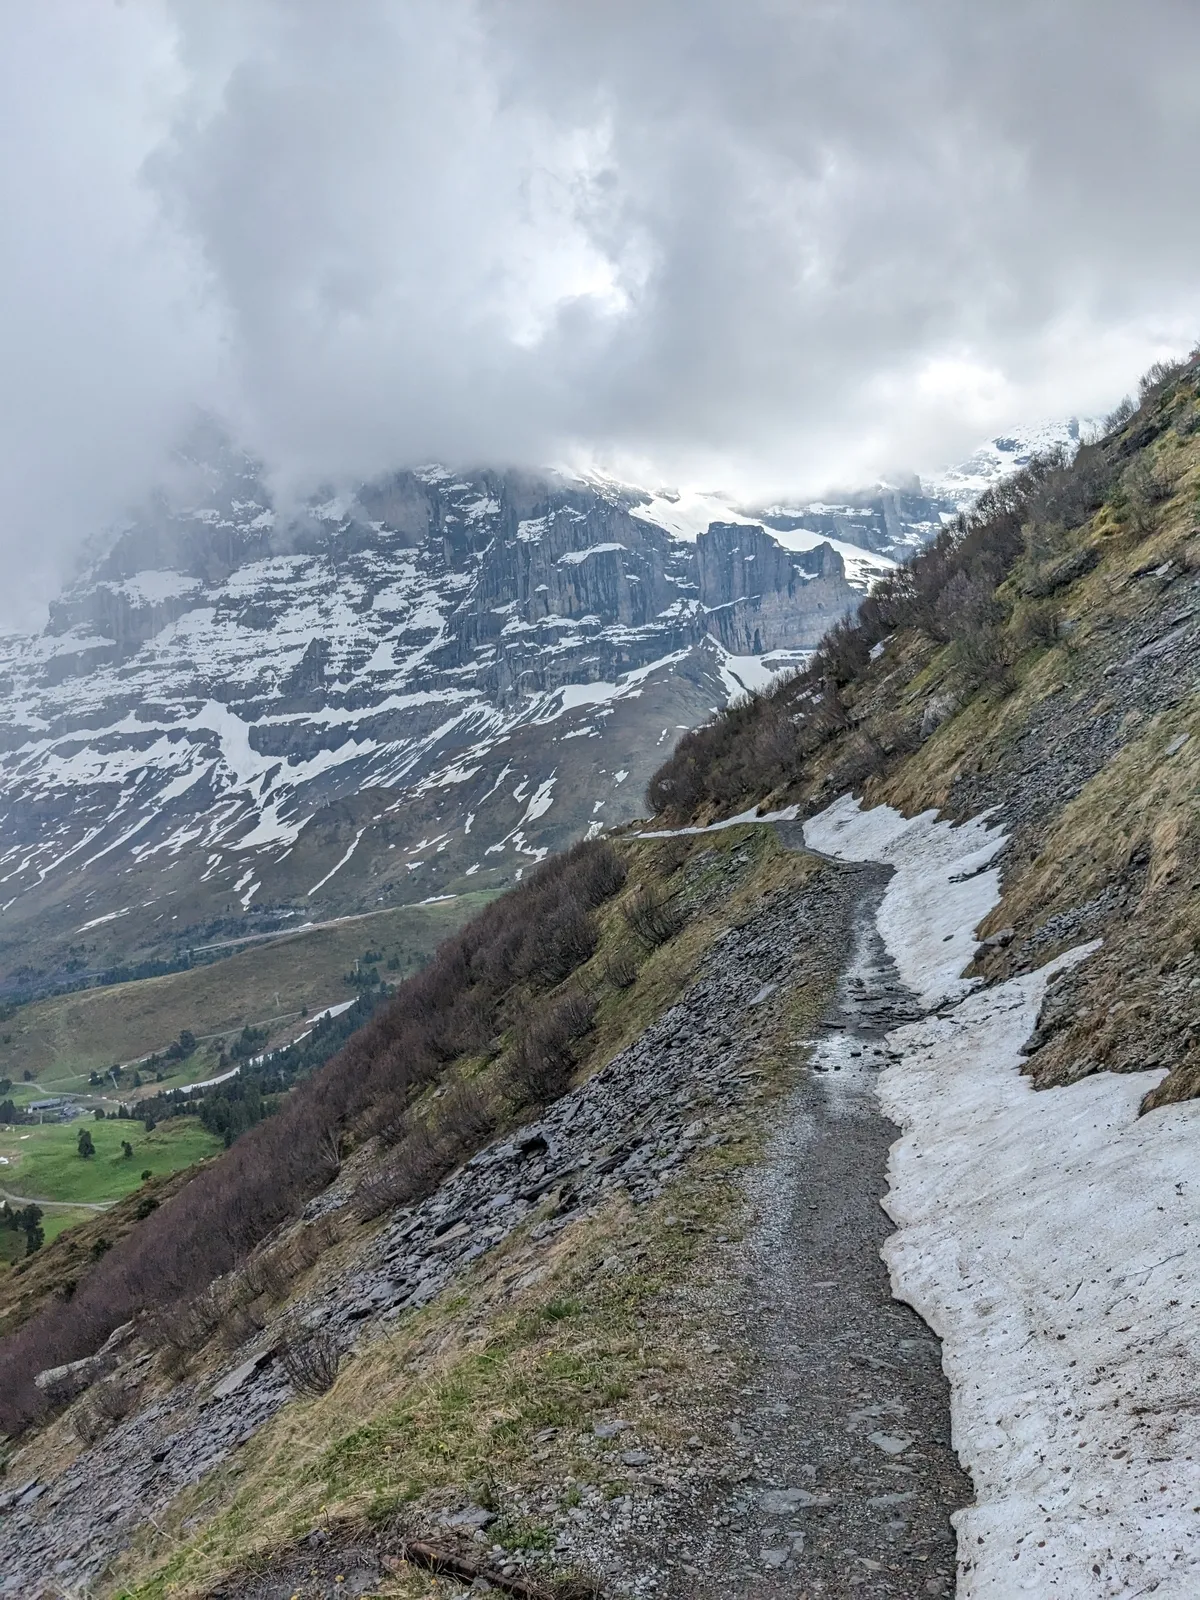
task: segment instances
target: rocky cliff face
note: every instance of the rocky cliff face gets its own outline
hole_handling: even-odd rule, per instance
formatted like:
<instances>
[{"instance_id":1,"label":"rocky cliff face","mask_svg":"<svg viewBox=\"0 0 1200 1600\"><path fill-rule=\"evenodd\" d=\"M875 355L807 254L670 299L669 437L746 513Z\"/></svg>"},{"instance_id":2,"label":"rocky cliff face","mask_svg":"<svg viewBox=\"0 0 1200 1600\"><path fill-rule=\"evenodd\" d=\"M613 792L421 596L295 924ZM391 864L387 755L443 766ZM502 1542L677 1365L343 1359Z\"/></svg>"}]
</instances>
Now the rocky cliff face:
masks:
<instances>
[{"instance_id":1,"label":"rocky cliff face","mask_svg":"<svg viewBox=\"0 0 1200 1600\"><path fill-rule=\"evenodd\" d=\"M327 495L286 516L274 504L257 465L212 428L199 432L172 485L102 546L79 581L60 597L41 636L0 639L0 917L0 985L136 954L171 955L204 938L502 882L572 837L637 814L646 778L678 733L810 648L892 564L890 556L924 540L953 501L881 490L852 505L747 513L701 496L698 513L674 498L602 482L511 472L402 471L347 495Z\"/></svg>"},{"instance_id":2,"label":"rocky cliff face","mask_svg":"<svg viewBox=\"0 0 1200 1600\"><path fill-rule=\"evenodd\" d=\"M789 550L759 526L715 523L697 540L696 553L699 586L706 612L706 626L732 653L757 655L780 649L800 651L813 649L831 625L855 611L860 593L847 579L845 561L829 543L822 542L810 549Z\"/></svg>"}]
</instances>

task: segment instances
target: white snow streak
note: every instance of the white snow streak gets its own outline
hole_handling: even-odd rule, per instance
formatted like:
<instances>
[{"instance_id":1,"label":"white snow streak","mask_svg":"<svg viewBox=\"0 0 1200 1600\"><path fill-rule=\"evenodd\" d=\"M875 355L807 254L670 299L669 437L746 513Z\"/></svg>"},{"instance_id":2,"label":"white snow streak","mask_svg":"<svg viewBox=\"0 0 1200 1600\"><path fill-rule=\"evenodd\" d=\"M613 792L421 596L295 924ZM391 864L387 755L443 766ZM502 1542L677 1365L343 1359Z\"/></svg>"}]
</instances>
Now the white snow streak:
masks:
<instances>
[{"instance_id":1,"label":"white snow streak","mask_svg":"<svg viewBox=\"0 0 1200 1600\"><path fill-rule=\"evenodd\" d=\"M333 877L352 857L365 831L365 827L359 829L354 839L342 857L307 893L310 897Z\"/></svg>"}]
</instances>

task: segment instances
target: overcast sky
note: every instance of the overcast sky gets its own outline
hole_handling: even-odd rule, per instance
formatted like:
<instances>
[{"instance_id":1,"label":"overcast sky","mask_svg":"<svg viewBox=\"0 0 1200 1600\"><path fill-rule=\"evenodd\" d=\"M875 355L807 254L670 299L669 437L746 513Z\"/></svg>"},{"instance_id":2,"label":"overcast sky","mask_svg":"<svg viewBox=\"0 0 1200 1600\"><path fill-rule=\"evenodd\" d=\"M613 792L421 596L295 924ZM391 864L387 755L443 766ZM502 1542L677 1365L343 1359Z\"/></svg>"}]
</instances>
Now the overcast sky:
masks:
<instances>
[{"instance_id":1,"label":"overcast sky","mask_svg":"<svg viewBox=\"0 0 1200 1600\"><path fill-rule=\"evenodd\" d=\"M884 471L952 462L987 433L1033 419L1108 409L1155 357L1190 348L1200 328L1200 5L1188 0L360 0L0 0L0 545L3 621L35 612L75 546L145 489L192 406L216 408L289 487L438 458L457 463L592 462L639 481L727 487L744 496L868 481Z\"/></svg>"}]
</instances>

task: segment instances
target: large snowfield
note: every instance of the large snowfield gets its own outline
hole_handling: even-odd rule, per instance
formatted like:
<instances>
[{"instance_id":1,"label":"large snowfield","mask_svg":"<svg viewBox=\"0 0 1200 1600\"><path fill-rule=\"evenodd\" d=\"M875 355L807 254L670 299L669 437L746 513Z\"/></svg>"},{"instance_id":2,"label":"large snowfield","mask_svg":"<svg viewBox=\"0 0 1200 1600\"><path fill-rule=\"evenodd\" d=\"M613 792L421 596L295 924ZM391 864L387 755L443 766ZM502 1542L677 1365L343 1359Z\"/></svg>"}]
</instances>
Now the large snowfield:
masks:
<instances>
[{"instance_id":1,"label":"large snowfield","mask_svg":"<svg viewBox=\"0 0 1200 1600\"><path fill-rule=\"evenodd\" d=\"M1200 1597L1200 1323L1200 1105L1190 1103L1138 1116L1139 1102L1162 1074L1095 1075L1067 1088L1035 1091L1020 1069L1048 982L1062 966L1087 959L1093 947L1081 947L1037 971L985 990L959 976L976 948L974 930L999 898L998 873L989 865L1004 839L983 817L955 828L929 812L908 820L886 805L866 811L846 796L804 825L809 847L845 859L883 861L896 869L878 911L878 928L903 977L931 1014L888 1035L890 1064L879 1077L883 1108L903 1130L890 1155L887 1210L899 1228L884 1248L896 1296L915 1307L940 1337L951 1390L953 1442L974 1483L976 1504L956 1514L960 1600L1018 1597Z\"/></svg>"}]
</instances>

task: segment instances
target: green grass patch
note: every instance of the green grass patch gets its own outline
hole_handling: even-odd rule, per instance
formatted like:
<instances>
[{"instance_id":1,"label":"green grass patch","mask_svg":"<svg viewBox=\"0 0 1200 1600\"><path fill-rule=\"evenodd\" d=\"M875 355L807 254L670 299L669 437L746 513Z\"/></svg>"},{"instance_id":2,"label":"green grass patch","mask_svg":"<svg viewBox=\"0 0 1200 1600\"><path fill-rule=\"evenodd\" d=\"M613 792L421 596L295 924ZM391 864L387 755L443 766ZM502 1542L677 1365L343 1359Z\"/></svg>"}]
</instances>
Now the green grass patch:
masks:
<instances>
[{"instance_id":1,"label":"green grass patch","mask_svg":"<svg viewBox=\"0 0 1200 1600\"><path fill-rule=\"evenodd\" d=\"M304 1027L303 1007L311 1014L357 995L344 978L368 949L380 953L379 971L394 982L417 970L442 940L475 914L495 895L483 891L432 905L400 908L255 945L213 963L155 978L81 991L21 1007L3 1028L10 1041L0 1046L0 1076L11 1078L16 1090L26 1070L33 1071L40 1094L85 1091L90 1071L104 1072L116 1063L129 1063L165 1049L187 1028L200 1040L200 1048L166 1080L169 1087L199 1081L216 1074L215 1055L206 1045L229 1039L247 1025L269 1027L272 1041L282 1043ZM130 1076L127 1072L121 1094L128 1095Z\"/></svg>"},{"instance_id":2,"label":"green grass patch","mask_svg":"<svg viewBox=\"0 0 1200 1600\"><path fill-rule=\"evenodd\" d=\"M141 1123L130 1120L97 1121L85 1117L72 1122L0 1129L0 1155L9 1163L0 1167L0 1187L33 1199L94 1204L118 1200L140 1186L145 1169L157 1177L179 1170L223 1149L222 1141L209 1134L195 1118L178 1118L147 1133ZM85 1128L92 1138L96 1154L86 1159L78 1154L78 1137ZM121 1146L126 1139L133 1147L132 1157L126 1157ZM50 1237L49 1215L45 1224Z\"/></svg>"}]
</instances>

